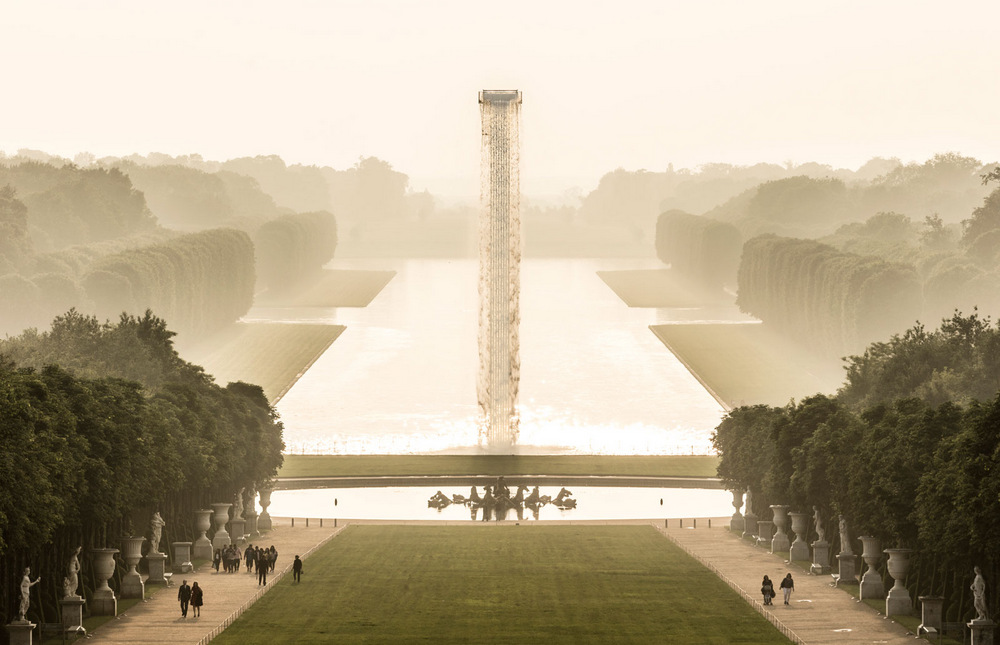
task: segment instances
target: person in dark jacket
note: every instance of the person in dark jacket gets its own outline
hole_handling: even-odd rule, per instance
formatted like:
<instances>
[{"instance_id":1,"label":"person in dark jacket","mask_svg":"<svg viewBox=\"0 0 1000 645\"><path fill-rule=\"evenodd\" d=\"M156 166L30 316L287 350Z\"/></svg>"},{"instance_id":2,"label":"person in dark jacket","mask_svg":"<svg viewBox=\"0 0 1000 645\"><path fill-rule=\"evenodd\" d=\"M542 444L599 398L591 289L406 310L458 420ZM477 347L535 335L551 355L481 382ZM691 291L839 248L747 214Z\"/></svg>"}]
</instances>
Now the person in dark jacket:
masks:
<instances>
[{"instance_id":1,"label":"person in dark jacket","mask_svg":"<svg viewBox=\"0 0 1000 645\"><path fill-rule=\"evenodd\" d=\"M772 600L776 594L775 593L773 583L766 574L762 582L761 592L763 596L763 605L773 605Z\"/></svg>"},{"instance_id":2,"label":"person in dark jacket","mask_svg":"<svg viewBox=\"0 0 1000 645\"><path fill-rule=\"evenodd\" d=\"M794 584L791 573L788 573L779 585L782 590L784 595L784 604L789 606L789 602L791 594L794 590Z\"/></svg>"},{"instance_id":3,"label":"person in dark jacket","mask_svg":"<svg viewBox=\"0 0 1000 645\"><path fill-rule=\"evenodd\" d=\"M293 579L296 583L301 581L302 566L302 562L299 556L295 554L293 564Z\"/></svg>"},{"instance_id":4,"label":"person in dark jacket","mask_svg":"<svg viewBox=\"0 0 1000 645\"><path fill-rule=\"evenodd\" d=\"M193 617L200 617L200 611L203 604L203 590L195 580L190 592L190 602L193 612Z\"/></svg>"},{"instance_id":5,"label":"person in dark jacket","mask_svg":"<svg viewBox=\"0 0 1000 645\"><path fill-rule=\"evenodd\" d=\"M181 585L178 589L178 600L180 603L182 617L186 617L192 593L192 588L187 584L187 580L183 580Z\"/></svg>"}]
</instances>

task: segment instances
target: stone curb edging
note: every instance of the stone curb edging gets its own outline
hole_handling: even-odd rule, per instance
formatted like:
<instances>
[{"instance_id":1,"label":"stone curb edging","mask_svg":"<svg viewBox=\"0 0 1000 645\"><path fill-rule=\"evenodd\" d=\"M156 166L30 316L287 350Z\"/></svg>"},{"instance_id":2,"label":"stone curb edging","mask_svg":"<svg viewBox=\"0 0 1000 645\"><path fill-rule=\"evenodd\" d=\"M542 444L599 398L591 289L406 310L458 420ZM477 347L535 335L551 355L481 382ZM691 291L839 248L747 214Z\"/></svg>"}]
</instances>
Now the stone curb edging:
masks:
<instances>
[{"instance_id":1,"label":"stone curb edging","mask_svg":"<svg viewBox=\"0 0 1000 645\"><path fill-rule=\"evenodd\" d=\"M272 589L274 584L280 581L291 569L293 563L289 563L279 572L270 581L271 586L266 586L258 591L240 607L231 614L207 635L200 640L198 645L206 645L227 628L266 593ZM349 525L345 525L335 529L333 533L322 540L303 554L300 559L304 560L312 553L324 545L338 535Z\"/></svg>"},{"instance_id":2,"label":"stone curb edging","mask_svg":"<svg viewBox=\"0 0 1000 645\"><path fill-rule=\"evenodd\" d=\"M740 595L748 604L771 623L785 636L797 645L807 645L805 641L800 638L789 628L781 622L773 612L768 612L760 601L746 592L738 585L715 566L682 544L662 528L655 525L656 530L678 547L708 569Z\"/></svg>"}]
</instances>

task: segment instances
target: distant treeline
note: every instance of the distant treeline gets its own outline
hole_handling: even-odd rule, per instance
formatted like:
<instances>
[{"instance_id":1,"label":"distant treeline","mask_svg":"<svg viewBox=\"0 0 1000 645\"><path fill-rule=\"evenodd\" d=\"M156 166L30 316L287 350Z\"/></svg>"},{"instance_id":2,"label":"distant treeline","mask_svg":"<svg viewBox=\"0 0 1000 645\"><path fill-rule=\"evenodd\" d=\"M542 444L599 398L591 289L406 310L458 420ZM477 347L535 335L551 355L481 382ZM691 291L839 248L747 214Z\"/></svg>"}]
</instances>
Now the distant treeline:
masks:
<instances>
[{"instance_id":1,"label":"distant treeline","mask_svg":"<svg viewBox=\"0 0 1000 645\"><path fill-rule=\"evenodd\" d=\"M330 212L293 213L279 210L253 178L223 170L212 174L178 165L147 167L125 162L119 167L82 169L67 163L60 166L23 160L0 168L0 297L6 305L0 312L0 331L8 333L46 325L57 314L73 307L114 319L122 311L136 313L150 307L166 318L177 332L201 334L232 322L248 311L255 291L267 287L287 288L315 273L332 258L337 244L337 223ZM186 230L197 230L186 235L157 226L143 195L129 183L132 176L140 177L157 195L158 205ZM218 228L223 221L237 228Z\"/></svg>"},{"instance_id":2,"label":"distant treeline","mask_svg":"<svg viewBox=\"0 0 1000 645\"><path fill-rule=\"evenodd\" d=\"M111 317L122 311L131 312L152 309L160 313L178 329L199 334L215 330L236 320L247 312L252 305L255 285L254 247L247 233L231 229L218 229L178 237L166 242L102 257L90 265L81 280L85 292L100 317Z\"/></svg>"},{"instance_id":3,"label":"distant treeline","mask_svg":"<svg viewBox=\"0 0 1000 645\"><path fill-rule=\"evenodd\" d=\"M719 290L725 286L735 286L742 249L741 234L735 226L709 218L693 215L680 210L671 210L661 215L657 221L656 236L656 255L674 270L689 277L707 288Z\"/></svg>"},{"instance_id":4,"label":"distant treeline","mask_svg":"<svg viewBox=\"0 0 1000 645\"><path fill-rule=\"evenodd\" d=\"M887 337L913 323L920 316L922 303L920 279L911 265L891 263L876 257L848 254L814 241L763 235L747 241L743 248L738 277L737 304L741 310L757 317L773 328L801 342L833 354L859 351L871 341Z\"/></svg>"},{"instance_id":5,"label":"distant treeline","mask_svg":"<svg viewBox=\"0 0 1000 645\"><path fill-rule=\"evenodd\" d=\"M171 541L191 541L195 537L193 511L220 501L232 501L234 493L244 487L248 502L254 490L274 475L282 460L282 425L259 387L236 382L220 388L198 367L179 359L164 321L147 312L141 317L123 315L116 324L106 324L72 311L56 319L49 332L32 331L0 342L0 513L0 578L11 583L0 586L0 622L9 623L17 606L15 583L26 565L43 578L28 617L35 622L58 622L62 583L70 553L80 545L84 596L91 597L96 583L88 554L91 548L120 547L122 536L149 535L149 519L155 510L166 520L160 548L168 552ZM120 560L111 585L117 588L124 570Z\"/></svg>"},{"instance_id":6,"label":"distant treeline","mask_svg":"<svg viewBox=\"0 0 1000 645\"><path fill-rule=\"evenodd\" d=\"M854 541L861 535L880 537L882 548L904 547L916 550L906 583L911 596L944 595L946 621L963 623L974 615L967 590L977 564L990 580L1000 579L1000 558L995 547L1000 522L1000 428L1000 328L977 316L956 314L937 330L928 331L919 325L885 343L878 343L848 361L846 384L837 396L816 395L784 407L752 406L735 408L719 424L712 440L720 455L719 475L732 490L752 490L753 511L761 520L771 520L770 504L789 504L792 510L812 514L813 506L820 508L833 554L840 550L837 516L844 515ZM1000 609L1000 596L990 596L991 612ZM851 547L858 554L858 541Z\"/></svg>"},{"instance_id":7,"label":"distant treeline","mask_svg":"<svg viewBox=\"0 0 1000 645\"><path fill-rule=\"evenodd\" d=\"M307 277L318 273L326 263L332 259L337 245L337 223L332 213L321 211L317 212L286 215L266 222L257 229L254 238L256 253L259 285L264 288L277 289L292 287Z\"/></svg>"}]
</instances>

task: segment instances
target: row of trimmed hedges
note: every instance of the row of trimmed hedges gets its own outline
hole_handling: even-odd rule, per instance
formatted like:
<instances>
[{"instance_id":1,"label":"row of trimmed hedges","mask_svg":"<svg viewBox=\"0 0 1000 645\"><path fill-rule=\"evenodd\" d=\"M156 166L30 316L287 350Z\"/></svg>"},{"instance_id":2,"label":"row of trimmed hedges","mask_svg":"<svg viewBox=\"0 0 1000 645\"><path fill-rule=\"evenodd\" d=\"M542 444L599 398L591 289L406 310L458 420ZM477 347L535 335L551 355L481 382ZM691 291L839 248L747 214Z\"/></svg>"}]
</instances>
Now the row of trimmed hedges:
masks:
<instances>
[{"instance_id":1,"label":"row of trimmed hedges","mask_svg":"<svg viewBox=\"0 0 1000 645\"><path fill-rule=\"evenodd\" d=\"M736 226L709 218L690 214L680 210L672 210L659 215L656 228L656 250L658 258L680 273L707 287L715 289L735 285L742 249L742 237Z\"/></svg>"}]
</instances>

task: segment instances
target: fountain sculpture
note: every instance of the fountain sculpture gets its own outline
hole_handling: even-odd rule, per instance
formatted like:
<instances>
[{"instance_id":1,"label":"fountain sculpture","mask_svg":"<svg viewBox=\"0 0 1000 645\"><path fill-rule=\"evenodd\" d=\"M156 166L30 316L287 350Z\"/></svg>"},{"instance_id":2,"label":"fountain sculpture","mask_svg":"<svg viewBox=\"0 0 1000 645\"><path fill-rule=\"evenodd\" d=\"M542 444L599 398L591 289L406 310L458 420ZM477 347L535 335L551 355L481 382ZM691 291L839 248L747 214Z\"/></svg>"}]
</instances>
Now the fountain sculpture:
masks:
<instances>
[{"instance_id":1,"label":"fountain sculpture","mask_svg":"<svg viewBox=\"0 0 1000 645\"><path fill-rule=\"evenodd\" d=\"M519 306L521 245L519 203L519 127L521 96L519 91L483 90L479 95L482 125L479 301L479 352L480 362L477 393L480 410L480 435L485 437L488 449L500 452L508 450L515 444L518 433L517 401L519 380Z\"/></svg>"}]
</instances>

